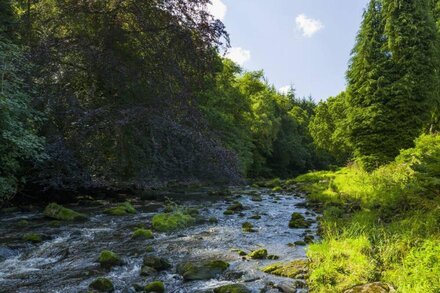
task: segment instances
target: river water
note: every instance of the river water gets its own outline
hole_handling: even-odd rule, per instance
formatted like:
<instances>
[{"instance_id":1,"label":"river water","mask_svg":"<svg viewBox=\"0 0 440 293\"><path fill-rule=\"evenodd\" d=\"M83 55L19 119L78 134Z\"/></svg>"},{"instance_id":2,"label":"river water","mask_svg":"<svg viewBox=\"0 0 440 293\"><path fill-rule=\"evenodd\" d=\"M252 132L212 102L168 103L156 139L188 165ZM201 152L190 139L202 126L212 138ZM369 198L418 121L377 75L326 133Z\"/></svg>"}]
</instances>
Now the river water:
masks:
<instances>
[{"instance_id":1,"label":"river water","mask_svg":"<svg viewBox=\"0 0 440 293\"><path fill-rule=\"evenodd\" d=\"M72 205L68 207L89 215L89 220L81 223L62 224L58 227L43 217L42 211L8 213L0 215L0 292L87 292L89 284L97 277L109 277L113 282L116 292L134 292L133 284L143 285L153 280L162 280L166 286L166 292L206 292L222 285L238 283L246 285L252 292L280 292L279 289L269 289L268 283L290 285L296 280L280 277L261 272L258 268L273 263L305 258L306 247L287 245L304 238L305 229L288 229L288 223L292 213L297 212L314 221L317 215L303 207L304 197L294 192L285 192L275 193L268 189L232 188L233 196L227 198L209 195L207 190L177 194L172 198L179 205L198 208L202 216L207 219L213 217L218 218L218 223L202 223L174 233L155 233L155 240L135 240L130 237L135 226L149 226L152 217L165 208L162 201L132 199L133 204L137 210L137 214L120 217L106 215L101 211L116 204L100 200L92 205ZM176 265L186 260L200 260L214 258L221 259L230 263L229 269L215 280L184 282L181 276L175 272ZM173 265L172 269L162 272L154 277L140 277L143 256L147 254L146 247L152 245L155 255L167 258ZM120 254L125 264L108 271L101 269L97 261L100 251L108 249ZM270 254L279 256L280 260L254 260L244 259L232 249L240 249L248 252L259 248L266 248ZM239 200L246 208L241 214L225 215L223 213L233 200ZM22 239L23 235L29 232L35 232L44 235L44 241L38 244L25 243ZM252 233L243 233L242 222L251 222L258 232ZM261 195L263 201L253 201L250 193ZM308 232L314 235L317 231L314 223ZM262 216L257 220L248 218L256 213ZM22 225L18 224L25 218L30 224ZM305 288L296 292L308 292Z\"/></svg>"}]
</instances>

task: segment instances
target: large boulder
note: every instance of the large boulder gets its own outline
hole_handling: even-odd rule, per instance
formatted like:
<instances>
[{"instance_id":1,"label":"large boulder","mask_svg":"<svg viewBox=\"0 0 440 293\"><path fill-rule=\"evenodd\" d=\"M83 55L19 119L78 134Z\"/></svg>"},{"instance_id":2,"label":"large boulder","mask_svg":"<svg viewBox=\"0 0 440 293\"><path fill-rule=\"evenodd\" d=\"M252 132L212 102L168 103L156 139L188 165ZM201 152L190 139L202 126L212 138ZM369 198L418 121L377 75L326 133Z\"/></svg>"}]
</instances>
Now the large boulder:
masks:
<instances>
[{"instance_id":1,"label":"large boulder","mask_svg":"<svg viewBox=\"0 0 440 293\"><path fill-rule=\"evenodd\" d=\"M223 261L219 260L207 260L209 261L195 262L187 262L180 264L177 268L177 272L182 275L185 280L207 280L212 279L223 273L229 266L229 264Z\"/></svg>"},{"instance_id":2,"label":"large boulder","mask_svg":"<svg viewBox=\"0 0 440 293\"><path fill-rule=\"evenodd\" d=\"M82 221L87 219L87 216L85 215L64 207L55 203L50 203L52 204L47 205L43 212L44 216L53 219L63 221Z\"/></svg>"}]
</instances>

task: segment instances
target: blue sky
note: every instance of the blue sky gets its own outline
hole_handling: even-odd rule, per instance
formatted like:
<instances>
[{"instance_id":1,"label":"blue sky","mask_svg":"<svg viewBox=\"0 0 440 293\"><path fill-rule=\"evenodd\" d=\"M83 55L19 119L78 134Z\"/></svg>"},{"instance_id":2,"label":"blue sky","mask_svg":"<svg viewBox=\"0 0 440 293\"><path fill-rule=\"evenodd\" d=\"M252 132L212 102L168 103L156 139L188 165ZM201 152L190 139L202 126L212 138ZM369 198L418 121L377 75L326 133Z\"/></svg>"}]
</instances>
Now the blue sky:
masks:
<instances>
[{"instance_id":1,"label":"blue sky","mask_svg":"<svg viewBox=\"0 0 440 293\"><path fill-rule=\"evenodd\" d=\"M279 90L292 84L300 97L312 95L315 100L321 100L337 94L345 88L345 73L350 55L361 20L363 11L367 4L368 0L212 0L211 12L225 23L231 38L231 48L229 56L248 70L256 70L263 69L269 82L274 84Z\"/></svg>"}]
</instances>

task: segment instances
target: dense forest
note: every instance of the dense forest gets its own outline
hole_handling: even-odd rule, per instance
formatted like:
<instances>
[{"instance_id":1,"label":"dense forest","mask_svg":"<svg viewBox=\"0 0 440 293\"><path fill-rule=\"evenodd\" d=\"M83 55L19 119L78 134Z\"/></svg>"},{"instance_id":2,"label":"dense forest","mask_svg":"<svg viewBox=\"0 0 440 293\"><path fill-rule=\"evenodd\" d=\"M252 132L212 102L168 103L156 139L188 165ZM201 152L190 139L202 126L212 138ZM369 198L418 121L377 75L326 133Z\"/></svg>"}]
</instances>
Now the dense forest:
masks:
<instances>
[{"instance_id":1,"label":"dense forest","mask_svg":"<svg viewBox=\"0 0 440 293\"><path fill-rule=\"evenodd\" d=\"M1 17L2 125L0 197L5 200L20 192L34 195L40 193L78 192L90 188L136 188L160 186L172 182L236 183L248 177L293 176L311 169L326 167L330 158L315 148L307 127L316 107L312 100L296 98L293 89L289 95L281 95L265 80L263 72L244 72L237 64L221 57L229 41L224 25L205 12L206 0L194 1L155 1L141 4L130 1L27 1L2 1Z\"/></svg>"},{"instance_id":2,"label":"dense forest","mask_svg":"<svg viewBox=\"0 0 440 293\"><path fill-rule=\"evenodd\" d=\"M249 183L254 188L271 188L270 192L303 192L307 194L306 208L318 213L318 242L307 239L307 284L311 292L360 292L351 287L374 283L363 292L392 292L393 286L400 292L439 292L440 288L440 9L440 0L370 0L365 10L346 73L347 87L340 94L317 103L312 98L297 97L294 87L287 93L281 93L267 80L263 71L248 71L224 56L231 44L225 24L208 13L209 0L100 1L46 0L26 1L0 0L0 205L9 206L25 201L40 204L56 201L66 202L86 193L131 193L165 189L176 186L241 186ZM236 202L224 212L233 215L246 209ZM282 276L294 276L289 270L298 270L298 263L282 268ZM191 218L189 212L178 209L177 215ZM251 194L253 201L262 201L256 194ZM253 225L243 226L249 232L253 232ZM372 291L379 285L383 291Z\"/></svg>"}]
</instances>

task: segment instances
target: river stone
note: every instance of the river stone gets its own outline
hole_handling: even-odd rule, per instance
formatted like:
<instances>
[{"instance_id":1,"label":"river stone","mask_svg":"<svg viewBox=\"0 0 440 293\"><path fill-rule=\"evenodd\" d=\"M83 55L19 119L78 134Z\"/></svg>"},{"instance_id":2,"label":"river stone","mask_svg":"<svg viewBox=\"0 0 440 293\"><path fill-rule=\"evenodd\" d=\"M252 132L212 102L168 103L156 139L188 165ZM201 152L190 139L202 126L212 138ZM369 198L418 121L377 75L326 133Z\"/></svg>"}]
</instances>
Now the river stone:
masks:
<instances>
[{"instance_id":1,"label":"river stone","mask_svg":"<svg viewBox=\"0 0 440 293\"><path fill-rule=\"evenodd\" d=\"M134 214L136 213L136 209L133 207L131 203L127 201L113 208L106 209L104 212L107 214L109 214L115 216L125 216L129 214Z\"/></svg>"},{"instance_id":2,"label":"river stone","mask_svg":"<svg viewBox=\"0 0 440 293\"><path fill-rule=\"evenodd\" d=\"M152 219L152 225L154 230L162 232L168 232L186 228L194 224L196 219L190 215L182 212L172 212L170 213L166 213L156 214Z\"/></svg>"},{"instance_id":3,"label":"river stone","mask_svg":"<svg viewBox=\"0 0 440 293\"><path fill-rule=\"evenodd\" d=\"M172 267L171 265L166 259L155 256L148 255L143 258L143 267L149 267L154 269L158 271L161 271L166 270Z\"/></svg>"},{"instance_id":4,"label":"river stone","mask_svg":"<svg viewBox=\"0 0 440 293\"><path fill-rule=\"evenodd\" d=\"M110 279L101 277L96 279L89 285L89 289L91 289L100 292L112 292L114 291L114 287L112 282Z\"/></svg>"},{"instance_id":5,"label":"river stone","mask_svg":"<svg viewBox=\"0 0 440 293\"><path fill-rule=\"evenodd\" d=\"M146 285L143 292L152 292L161 293L165 292L165 287L163 283L164 282L158 281L154 281Z\"/></svg>"},{"instance_id":6,"label":"river stone","mask_svg":"<svg viewBox=\"0 0 440 293\"><path fill-rule=\"evenodd\" d=\"M352 288L345 291L343 292L346 293L381 293L396 292L394 288L390 285L385 283L377 282L373 283L371 283L363 285L356 286Z\"/></svg>"},{"instance_id":7,"label":"river stone","mask_svg":"<svg viewBox=\"0 0 440 293\"><path fill-rule=\"evenodd\" d=\"M310 227L310 223L306 220L304 216L299 213L293 213L290 220L289 225L290 228L306 228Z\"/></svg>"},{"instance_id":8,"label":"river stone","mask_svg":"<svg viewBox=\"0 0 440 293\"><path fill-rule=\"evenodd\" d=\"M256 228L255 230L253 224L249 222L246 222L242 224L242 228L243 232L247 232L249 233L253 232L257 232Z\"/></svg>"},{"instance_id":9,"label":"river stone","mask_svg":"<svg viewBox=\"0 0 440 293\"><path fill-rule=\"evenodd\" d=\"M28 233L23 236L23 240L34 243L39 243L43 241L42 236L40 234L31 232L32 233Z\"/></svg>"},{"instance_id":10,"label":"river stone","mask_svg":"<svg viewBox=\"0 0 440 293\"><path fill-rule=\"evenodd\" d=\"M177 268L177 272L182 275L185 280L206 280L214 278L225 271L229 266L229 264L223 261L219 260L208 260L210 261L194 262L187 262L180 264Z\"/></svg>"},{"instance_id":11,"label":"river stone","mask_svg":"<svg viewBox=\"0 0 440 293\"><path fill-rule=\"evenodd\" d=\"M150 230L145 229L141 228L137 229L133 232L132 238L137 239L153 239L154 237L153 232Z\"/></svg>"},{"instance_id":12,"label":"river stone","mask_svg":"<svg viewBox=\"0 0 440 293\"><path fill-rule=\"evenodd\" d=\"M157 274L157 270L151 267L147 266L142 266L141 270L140 275L145 277L155 275Z\"/></svg>"},{"instance_id":13,"label":"river stone","mask_svg":"<svg viewBox=\"0 0 440 293\"><path fill-rule=\"evenodd\" d=\"M267 257L268 253L266 249L259 249L254 251L253 251L247 255L252 259L265 259Z\"/></svg>"},{"instance_id":14,"label":"river stone","mask_svg":"<svg viewBox=\"0 0 440 293\"><path fill-rule=\"evenodd\" d=\"M261 269L263 272L268 273L279 276L297 279L308 274L308 260L301 259L286 263L277 263L266 266Z\"/></svg>"},{"instance_id":15,"label":"river stone","mask_svg":"<svg viewBox=\"0 0 440 293\"><path fill-rule=\"evenodd\" d=\"M85 215L64 207L55 203L50 203L52 204L47 205L43 212L44 216L50 218L57 220L64 221L80 221L88 219Z\"/></svg>"},{"instance_id":16,"label":"river stone","mask_svg":"<svg viewBox=\"0 0 440 293\"><path fill-rule=\"evenodd\" d=\"M101 252L98 260L101 266L101 267L109 269L110 268L114 266L119 266L123 264L122 260L117 254L113 252L108 250L105 250Z\"/></svg>"},{"instance_id":17,"label":"river stone","mask_svg":"<svg viewBox=\"0 0 440 293\"><path fill-rule=\"evenodd\" d=\"M239 284L233 284L229 285L225 285L214 289L214 293L251 293L252 291L243 285Z\"/></svg>"}]
</instances>

